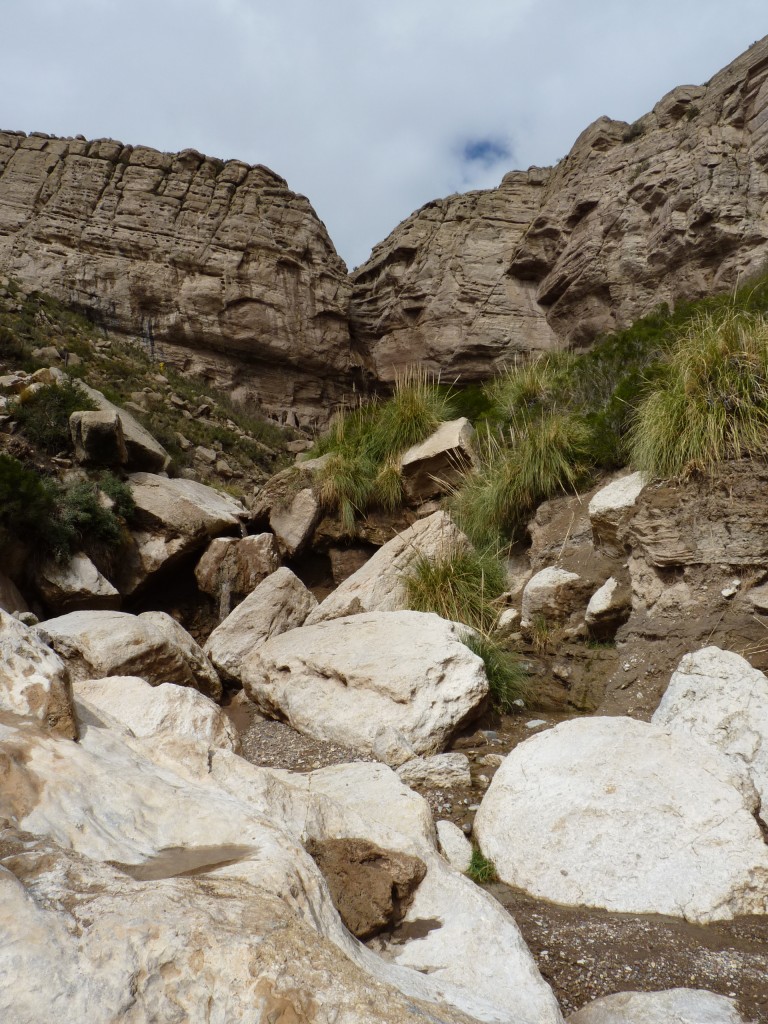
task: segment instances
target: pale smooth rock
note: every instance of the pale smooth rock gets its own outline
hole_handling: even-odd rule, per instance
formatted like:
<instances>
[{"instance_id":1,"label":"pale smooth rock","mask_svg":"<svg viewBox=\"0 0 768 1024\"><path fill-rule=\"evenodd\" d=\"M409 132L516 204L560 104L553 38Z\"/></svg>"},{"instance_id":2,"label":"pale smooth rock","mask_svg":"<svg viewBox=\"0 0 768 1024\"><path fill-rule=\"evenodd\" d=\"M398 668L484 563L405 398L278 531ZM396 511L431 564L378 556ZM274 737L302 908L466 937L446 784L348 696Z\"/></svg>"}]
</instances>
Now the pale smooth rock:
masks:
<instances>
[{"instance_id":1,"label":"pale smooth rock","mask_svg":"<svg viewBox=\"0 0 768 1024\"><path fill-rule=\"evenodd\" d=\"M69 419L69 427L77 461L98 466L122 466L128 463L128 454L123 433L121 419L116 409L94 411L79 411L72 413Z\"/></svg>"},{"instance_id":2,"label":"pale smooth rock","mask_svg":"<svg viewBox=\"0 0 768 1024\"><path fill-rule=\"evenodd\" d=\"M366 612L401 610L404 606L405 595L402 578L418 558L437 558L452 551L472 548L470 542L444 511L438 511L414 524L381 547L363 567L349 577L319 605L307 620L307 626L327 620Z\"/></svg>"},{"instance_id":3,"label":"pale smooth rock","mask_svg":"<svg viewBox=\"0 0 768 1024\"><path fill-rule=\"evenodd\" d=\"M597 999L567 1018L570 1024L748 1024L738 1012L735 1000L708 991L681 988L663 991L617 993Z\"/></svg>"},{"instance_id":4,"label":"pale smooth rock","mask_svg":"<svg viewBox=\"0 0 768 1024\"><path fill-rule=\"evenodd\" d=\"M612 576L600 587L593 593L588 602L584 618L585 623L593 634L597 635L614 633L619 624L626 620L631 610L631 594L628 586L623 586Z\"/></svg>"},{"instance_id":5,"label":"pale smooth rock","mask_svg":"<svg viewBox=\"0 0 768 1024\"><path fill-rule=\"evenodd\" d=\"M33 717L52 732L73 739L77 737L77 727L72 701L72 692L68 669L60 657L45 644L34 629L24 625L11 615L0 609L0 710L17 715Z\"/></svg>"},{"instance_id":6,"label":"pale smooth rock","mask_svg":"<svg viewBox=\"0 0 768 1024\"><path fill-rule=\"evenodd\" d=\"M612 549L617 547L617 533L622 523L627 519L647 481L643 473L635 472L616 479L598 491L592 498L587 509L592 527L594 541L596 545Z\"/></svg>"},{"instance_id":7,"label":"pale smooth rock","mask_svg":"<svg viewBox=\"0 0 768 1024\"><path fill-rule=\"evenodd\" d=\"M514 608L505 608L499 615L493 629L494 636L500 640L509 638L515 632L519 629L520 623L520 612Z\"/></svg>"},{"instance_id":8,"label":"pale smooth rock","mask_svg":"<svg viewBox=\"0 0 768 1024\"><path fill-rule=\"evenodd\" d=\"M207 543L211 538L224 533L238 531L246 513L242 504L233 498L197 481L178 478L171 479L148 473L135 473L128 477L136 507L137 528L133 532L134 546L121 568L118 583L121 593L129 595L145 584L159 571L168 567Z\"/></svg>"},{"instance_id":9,"label":"pale smooth rock","mask_svg":"<svg viewBox=\"0 0 768 1024\"><path fill-rule=\"evenodd\" d=\"M8 576L0 571L0 609L9 613L18 612L29 612L29 606L16 585Z\"/></svg>"},{"instance_id":10,"label":"pale smooth rock","mask_svg":"<svg viewBox=\"0 0 768 1024\"><path fill-rule=\"evenodd\" d=\"M436 827L439 847L440 851L453 868L462 873L466 872L469 868L472 856L472 845L459 827L451 821L445 820L437 820Z\"/></svg>"},{"instance_id":11,"label":"pale smooth rock","mask_svg":"<svg viewBox=\"0 0 768 1024\"><path fill-rule=\"evenodd\" d=\"M160 443L154 437L131 413L108 400L101 392L79 381L81 386L101 412L111 416L117 416L120 426L120 431L126 456L125 463L127 468L138 471L159 472L166 470L170 461L170 456ZM88 444L82 436L82 426L78 431L81 435L86 453L88 453ZM120 442L116 441L117 446L116 451L120 451Z\"/></svg>"},{"instance_id":12,"label":"pale smooth rock","mask_svg":"<svg viewBox=\"0 0 768 1024\"><path fill-rule=\"evenodd\" d=\"M246 691L262 712L283 718L300 732L379 757L384 747L388 763L398 765L415 754L431 754L440 751L454 731L477 710L489 691L482 662L461 640L462 628L433 614L403 611L367 613L302 627L268 640L241 664L241 677ZM404 750L400 737L404 737L408 746ZM394 749L386 750L392 737Z\"/></svg>"},{"instance_id":13,"label":"pale smooth rock","mask_svg":"<svg viewBox=\"0 0 768 1024\"><path fill-rule=\"evenodd\" d=\"M280 555L274 534L264 533L241 538L223 537L212 539L195 568L195 576L200 589L218 600L221 620L228 615L233 604L237 604L271 573L280 567Z\"/></svg>"},{"instance_id":14,"label":"pale smooth rock","mask_svg":"<svg viewBox=\"0 0 768 1024\"><path fill-rule=\"evenodd\" d=\"M422 501L448 493L457 486L476 461L474 449L475 429L466 417L442 423L429 438L407 450L400 459L400 467L404 491L410 501Z\"/></svg>"},{"instance_id":15,"label":"pale smooth rock","mask_svg":"<svg viewBox=\"0 0 768 1024\"><path fill-rule=\"evenodd\" d=\"M477 812L473 834L503 880L538 897L569 905L602 907L615 912L666 914L701 923L729 919L739 914L768 914L768 851L753 815L759 799L745 772L715 750L685 736L669 734L657 726L625 718L595 718L565 722L518 745L499 768Z\"/></svg>"},{"instance_id":16,"label":"pale smooth rock","mask_svg":"<svg viewBox=\"0 0 768 1024\"><path fill-rule=\"evenodd\" d=\"M241 667L244 660L255 650L272 637L302 626L308 615L317 605L316 599L288 567L281 567L264 579L209 636L204 648L205 653L220 673L231 680L242 682Z\"/></svg>"},{"instance_id":17,"label":"pale smooth rock","mask_svg":"<svg viewBox=\"0 0 768 1024\"><path fill-rule=\"evenodd\" d=\"M82 552L77 552L65 565L52 560L45 562L35 574L35 581L41 597L49 609L55 614L59 614L82 609L104 610L120 608L121 597L118 591L100 572L88 556Z\"/></svg>"},{"instance_id":18,"label":"pale smooth rock","mask_svg":"<svg viewBox=\"0 0 768 1024\"><path fill-rule=\"evenodd\" d=\"M311 488L304 488L297 493L286 508L273 508L270 514L269 522L274 533L280 550L283 555L292 556L300 552L310 540L315 527L320 518L321 510L319 501Z\"/></svg>"},{"instance_id":19,"label":"pale smooth rock","mask_svg":"<svg viewBox=\"0 0 768 1024\"><path fill-rule=\"evenodd\" d=\"M579 575L564 569L552 566L541 570L530 579L523 590L521 623L522 627L530 627L538 617L548 622L561 622L584 606L583 581Z\"/></svg>"},{"instance_id":20,"label":"pale smooth rock","mask_svg":"<svg viewBox=\"0 0 768 1024\"><path fill-rule=\"evenodd\" d=\"M459 753L444 753L426 757L420 757L409 760L397 768L397 775L409 786L421 786L427 788L452 788L472 785L469 761L466 755Z\"/></svg>"},{"instance_id":21,"label":"pale smooth rock","mask_svg":"<svg viewBox=\"0 0 768 1024\"><path fill-rule=\"evenodd\" d=\"M716 748L733 761L737 767L746 769L761 799L761 816L768 824L768 678L737 654L710 646L682 658L652 719L653 724L676 733L682 733Z\"/></svg>"},{"instance_id":22,"label":"pale smooth rock","mask_svg":"<svg viewBox=\"0 0 768 1024\"><path fill-rule=\"evenodd\" d=\"M221 684L213 667L189 634L169 616L160 612L143 613L138 616L116 611L79 611L47 620L37 629L67 664L74 678L99 678L122 675L137 676L154 685L167 682L191 686L216 699L221 697Z\"/></svg>"},{"instance_id":23,"label":"pale smooth rock","mask_svg":"<svg viewBox=\"0 0 768 1024\"><path fill-rule=\"evenodd\" d=\"M236 729L225 713L207 697L192 688L166 683L154 686L137 677L120 676L76 681L72 684L76 701L105 713L129 729L137 737L155 737L164 734L201 743L207 748L223 748L238 752L239 742Z\"/></svg>"}]
</instances>

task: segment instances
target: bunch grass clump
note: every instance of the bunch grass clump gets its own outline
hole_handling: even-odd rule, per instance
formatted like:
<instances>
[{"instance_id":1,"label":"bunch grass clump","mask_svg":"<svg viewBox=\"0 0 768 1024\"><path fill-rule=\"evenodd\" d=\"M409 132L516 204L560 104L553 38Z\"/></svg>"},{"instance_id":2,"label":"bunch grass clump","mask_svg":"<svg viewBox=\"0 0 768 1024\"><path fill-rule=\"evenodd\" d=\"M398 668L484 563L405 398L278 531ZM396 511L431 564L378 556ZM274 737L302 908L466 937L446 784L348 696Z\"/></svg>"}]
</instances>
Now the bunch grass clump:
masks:
<instances>
[{"instance_id":1,"label":"bunch grass clump","mask_svg":"<svg viewBox=\"0 0 768 1024\"><path fill-rule=\"evenodd\" d=\"M693 318L676 336L668 354L664 372L650 387L638 410L631 436L631 461L635 467L655 477L668 478L696 471L711 475L723 461L742 457L763 458L768 455L768 319L766 315L732 307L706 311Z\"/></svg>"},{"instance_id":2,"label":"bunch grass clump","mask_svg":"<svg viewBox=\"0 0 768 1024\"><path fill-rule=\"evenodd\" d=\"M485 884L493 882L497 880L497 874L492 861L485 857L477 846L473 846L472 854L469 866L466 872L467 876L473 881L478 884Z\"/></svg>"}]
</instances>

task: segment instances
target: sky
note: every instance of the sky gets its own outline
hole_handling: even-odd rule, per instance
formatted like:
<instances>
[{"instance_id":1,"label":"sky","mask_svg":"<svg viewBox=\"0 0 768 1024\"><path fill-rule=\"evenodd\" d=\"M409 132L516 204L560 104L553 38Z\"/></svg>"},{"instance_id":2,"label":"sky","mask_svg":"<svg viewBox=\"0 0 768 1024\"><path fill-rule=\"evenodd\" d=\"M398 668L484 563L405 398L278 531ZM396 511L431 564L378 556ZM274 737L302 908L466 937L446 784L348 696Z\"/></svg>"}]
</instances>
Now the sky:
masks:
<instances>
[{"instance_id":1,"label":"sky","mask_svg":"<svg viewBox=\"0 0 768 1024\"><path fill-rule=\"evenodd\" d=\"M349 268L364 263L372 247L424 202L453 193L496 186L508 170L552 163L566 154L580 132L601 114L632 122L677 84L702 83L768 31L766 0L450 0L0 0L3 59L0 63L0 128L110 139L172 151L190 147L216 157L266 164L309 198Z\"/></svg>"}]
</instances>

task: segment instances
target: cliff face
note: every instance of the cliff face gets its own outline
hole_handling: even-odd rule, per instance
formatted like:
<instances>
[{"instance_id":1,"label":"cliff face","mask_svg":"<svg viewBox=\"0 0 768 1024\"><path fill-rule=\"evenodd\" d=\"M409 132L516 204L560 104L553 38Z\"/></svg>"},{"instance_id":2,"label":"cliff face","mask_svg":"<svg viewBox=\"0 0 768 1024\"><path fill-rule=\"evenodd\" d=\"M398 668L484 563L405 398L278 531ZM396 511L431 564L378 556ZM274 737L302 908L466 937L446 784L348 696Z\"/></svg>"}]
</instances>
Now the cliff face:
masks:
<instances>
[{"instance_id":1,"label":"cliff face","mask_svg":"<svg viewBox=\"0 0 768 1024\"><path fill-rule=\"evenodd\" d=\"M107 140L93 142L7 132L0 135L0 269L32 287L93 311L108 328L140 338L150 324L160 356L242 395L249 393L277 416L291 410L302 423L327 415L328 407L344 393L355 376L358 361L351 350L347 321L350 286L344 266L307 199L291 192L283 180L265 167L213 160L191 150L172 155Z\"/></svg>"},{"instance_id":2,"label":"cliff face","mask_svg":"<svg viewBox=\"0 0 768 1024\"><path fill-rule=\"evenodd\" d=\"M586 343L600 333L622 327L660 304L728 288L765 265L768 247L768 36L715 76L707 86L681 86L664 97L651 112L632 125L601 118L582 133L567 157L552 169L508 174L497 189L439 200L417 211L375 248L369 261L354 274L350 324L357 343L371 351L378 376L388 381L402 364L421 359L436 369L480 378L518 353Z\"/></svg>"}]
</instances>

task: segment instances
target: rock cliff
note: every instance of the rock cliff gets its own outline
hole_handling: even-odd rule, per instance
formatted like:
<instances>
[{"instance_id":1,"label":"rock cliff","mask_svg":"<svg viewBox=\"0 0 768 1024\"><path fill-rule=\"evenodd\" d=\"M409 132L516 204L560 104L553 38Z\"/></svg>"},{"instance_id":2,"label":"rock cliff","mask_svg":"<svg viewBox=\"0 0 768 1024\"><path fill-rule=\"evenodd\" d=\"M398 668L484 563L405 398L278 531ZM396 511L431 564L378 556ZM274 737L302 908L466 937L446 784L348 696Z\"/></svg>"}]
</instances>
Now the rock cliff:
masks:
<instances>
[{"instance_id":1,"label":"rock cliff","mask_svg":"<svg viewBox=\"0 0 768 1024\"><path fill-rule=\"evenodd\" d=\"M431 367L470 378L484 376L519 353L587 343L601 332L623 327L660 304L728 288L764 266L768 248L768 36L750 48L704 86L680 86L632 125L602 117L580 135L569 154L553 168L508 173L497 189L453 196L430 203L403 222L353 275L351 330L359 345L371 351L378 378L389 381L400 366L420 358Z\"/></svg>"},{"instance_id":2,"label":"rock cliff","mask_svg":"<svg viewBox=\"0 0 768 1024\"><path fill-rule=\"evenodd\" d=\"M174 155L108 140L88 141L9 132L0 134L0 268L28 285L88 310L109 329L149 341L150 330L159 356L228 389L250 394L269 412L284 416L289 409L302 423L327 410L354 377L357 360L350 348L347 315L350 288L345 267L307 199L290 192L285 181L265 167L208 158L190 149Z\"/></svg>"}]
</instances>

